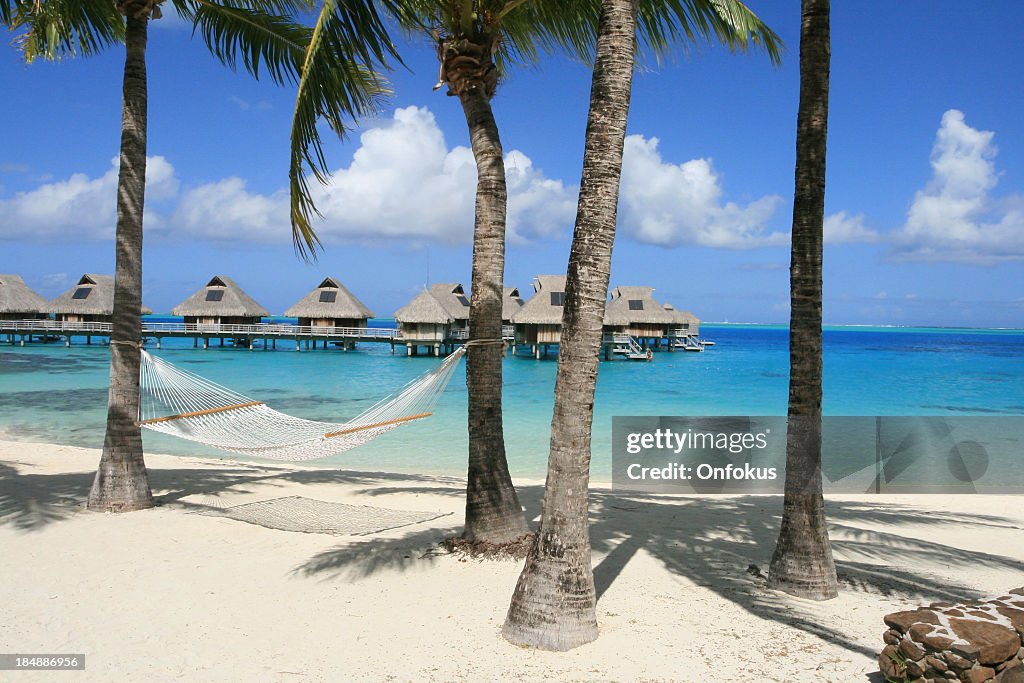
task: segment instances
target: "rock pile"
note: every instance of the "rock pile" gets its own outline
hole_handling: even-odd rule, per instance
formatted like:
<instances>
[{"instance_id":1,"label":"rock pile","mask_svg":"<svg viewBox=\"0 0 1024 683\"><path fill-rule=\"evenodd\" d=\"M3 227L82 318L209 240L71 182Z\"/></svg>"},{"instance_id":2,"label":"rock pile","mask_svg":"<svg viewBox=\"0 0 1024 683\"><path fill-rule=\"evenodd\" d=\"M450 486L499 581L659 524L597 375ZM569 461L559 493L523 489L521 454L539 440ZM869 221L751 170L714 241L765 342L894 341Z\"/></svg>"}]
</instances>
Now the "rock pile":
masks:
<instances>
[{"instance_id":1,"label":"rock pile","mask_svg":"<svg viewBox=\"0 0 1024 683\"><path fill-rule=\"evenodd\" d=\"M1024 588L1017 588L1004 595L988 599L955 603L934 603L924 608L885 615L884 622L889 628L882 637L886 644L879 656L879 668L888 681L899 683L946 683L950 681L969 683L1024 683Z\"/></svg>"}]
</instances>

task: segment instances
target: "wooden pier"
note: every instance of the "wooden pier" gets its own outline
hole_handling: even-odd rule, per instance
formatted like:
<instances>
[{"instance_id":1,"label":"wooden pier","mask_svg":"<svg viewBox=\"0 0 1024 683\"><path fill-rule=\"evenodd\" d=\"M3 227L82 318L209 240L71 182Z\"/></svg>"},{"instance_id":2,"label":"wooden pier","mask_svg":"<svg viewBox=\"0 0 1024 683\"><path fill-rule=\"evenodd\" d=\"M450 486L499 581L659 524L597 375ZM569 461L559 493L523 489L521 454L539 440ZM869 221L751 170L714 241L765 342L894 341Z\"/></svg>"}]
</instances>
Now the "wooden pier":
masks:
<instances>
[{"instance_id":1,"label":"wooden pier","mask_svg":"<svg viewBox=\"0 0 1024 683\"><path fill-rule=\"evenodd\" d=\"M388 343L393 354L398 346L409 356L418 355L421 349L428 355L439 356L448 354L469 339L468 329L453 330L444 337L413 332L408 334L397 328L308 326L274 323L244 324L202 324L178 322L142 322L142 336L146 344L152 343L159 350L166 338L192 339L194 348L208 349L211 345L266 350L277 349L279 343L289 349L293 343L295 351L334 347L347 351L355 348L357 343ZM69 347L73 338L84 338L86 344L109 342L113 324L104 322L80 322L45 320L0 321L0 341L23 346L27 343L62 341ZM635 360L652 360L652 350L703 351L706 345L714 344L679 329L654 339L638 338L620 333L606 334L603 341L604 359L609 360L617 356ZM531 343L516 339L514 326L504 325L501 333L509 351L515 355L517 343L526 346L536 359L548 355L548 347L553 346L557 352L558 343Z\"/></svg>"},{"instance_id":2,"label":"wooden pier","mask_svg":"<svg viewBox=\"0 0 1024 683\"><path fill-rule=\"evenodd\" d=\"M296 351L324 348L334 345L346 351L354 348L357 343L388 343L393 354L396 346L405 347L408 355L416 355L420 346L437 356L443 350L448 352L468 339L467 331L460 331L444 339L427 339L403 336L402 331L394 328L305 326L273 323L245 324L202 324L178 322L142 322L142 336L145 341L153 340L157 349L161 348L163 340L169 338L192 338L194 348L208 349L212 341L222 348L226 341L237 347L256 349L258 341L263 349L276 349L279 342L284 345L294 344ZM62 340L69 347L73 338L84 338L87 344L109 342L113 324L104 322L76 322L45 320L0 321L0 340L5 340L10 344L24 346L26 342ZM510 342L512 333L510 327L502 332Z\"/></svg>"}]
</instances>

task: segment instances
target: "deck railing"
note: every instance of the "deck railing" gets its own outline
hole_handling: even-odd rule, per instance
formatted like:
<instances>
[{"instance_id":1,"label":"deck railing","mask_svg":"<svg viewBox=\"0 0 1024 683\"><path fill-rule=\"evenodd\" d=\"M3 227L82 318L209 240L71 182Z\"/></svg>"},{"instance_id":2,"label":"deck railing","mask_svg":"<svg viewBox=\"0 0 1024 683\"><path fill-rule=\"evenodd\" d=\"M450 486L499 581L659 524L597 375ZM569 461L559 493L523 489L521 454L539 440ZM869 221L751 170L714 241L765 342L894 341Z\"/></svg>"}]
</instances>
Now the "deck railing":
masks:
<instances>
[{"instance_id":1,"label":"deck railing","mask_svg":"<svg viewBox=\"0 0 1024 683\"><path fill-rule=\"evenodd\" d=\"M176 322L142 322L142 335L197 335L255 337L272 336L295 337L341 337L389 340L398 338L398 330L390 328L305 326L273 323L247 324L203 324ZM17 333L64 334L86 334L109 335L112 331L112 324L104 322L80 322L41 320L23 321L0 321L0 331Z\"/></svg>"}]
</instances>

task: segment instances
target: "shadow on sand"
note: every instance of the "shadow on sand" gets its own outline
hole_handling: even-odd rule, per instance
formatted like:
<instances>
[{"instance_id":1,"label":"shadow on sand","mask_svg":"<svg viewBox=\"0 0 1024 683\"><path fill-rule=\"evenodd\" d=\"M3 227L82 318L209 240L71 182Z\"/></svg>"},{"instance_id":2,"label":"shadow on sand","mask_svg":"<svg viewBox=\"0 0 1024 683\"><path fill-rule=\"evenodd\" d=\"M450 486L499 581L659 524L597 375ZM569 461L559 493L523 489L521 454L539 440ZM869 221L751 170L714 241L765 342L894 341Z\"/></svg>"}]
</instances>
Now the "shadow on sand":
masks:
<instances>
[{"instance_id":1,"label":"shadow on sand","mask_svg":"<svg viewBox=\"0 0 1024 683\"><path fill-rule=\"evenodd\" d=\"M777 536L781 496L752 496L687 498L598 490L591 492L591 540L598 561L593 571L599 599L607 592L633 557L642 550L676 575L708 589L760 618L786 624L872 659L878 652L844 635L842 627L815 611L813 602L793 600L766 589L762 577L747 570L751 564L766 569ZM837 562L841 589L912 602L971 599L982 595L969 586L913 568L944 563L955 576L957 569L982 565L1024 573L1024 563L1008 557L970 550L900 534L900 525L976 527L979 533L991 528L1018 529L1014 520L997 516L936 511L919 506L861 501L826 504L834 548L846 560ZM151 469L151 484L161 504L184 504L181 499L198 494L215 498L290 484L341 484L358 487L364 495L413 494L462 497L461 480L415 475L325 470L296 470L237 464L217 469ZM363 537L347 539L305 561L293 570L297 575L331 580L340 576L369 575L382 571L404 571L444 554L438 543L461 528L461 518L457 514L390 538ZM20 474L14 467L0 462L0 523L29 533L78 513L92 480L92 473L50 474ZM539 516L542 486L522 486L518 492L531 520Z\"/></svg>"}]
</instances>

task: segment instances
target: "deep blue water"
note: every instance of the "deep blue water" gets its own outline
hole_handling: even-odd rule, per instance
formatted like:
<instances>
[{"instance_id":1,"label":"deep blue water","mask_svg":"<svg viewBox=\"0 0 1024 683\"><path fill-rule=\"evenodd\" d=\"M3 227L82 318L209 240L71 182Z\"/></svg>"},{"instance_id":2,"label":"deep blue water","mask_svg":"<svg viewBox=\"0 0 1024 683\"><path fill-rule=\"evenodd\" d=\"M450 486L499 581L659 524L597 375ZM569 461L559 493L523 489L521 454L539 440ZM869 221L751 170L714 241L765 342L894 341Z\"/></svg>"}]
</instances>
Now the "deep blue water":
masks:
<instances>
[{"instance_id":1,"label":"deep blue water","mask_svg":"<svg viewBox=\"0 0 1024 683\"><path fill-rule=\"evenodd\" d=\"M824 411L831 415L1024 415L1024 331L857 327L825 330ZM783 415L787 407L788 330L780 326L705 324L701 336L717 342L704 353L657 353L652 363L618 360L601 363L595 414L593 473L598 480L610 473L611 416L619 415ZM389 345L364 343L351 353L335 350L298 353L285 342L275 352L213 347L196 351L188 340L165 340L162 357L286 412L309 418L343 422L437 363L437 358L391 355ZM0 344L0 434L10 438L98 447L102 445L108 366L106 346L56 343L17 347ZM461 367L430 419L405 426L365 446L321 463L362 469L463 473L466 459L466 395L464 371ZM509 355L504 364L504 420L510 468L515 476L542 477L545 472L556 361ZM147 450L183 454L219 455L215 450L146 432Z\"/></svg>"}]
</instances>

